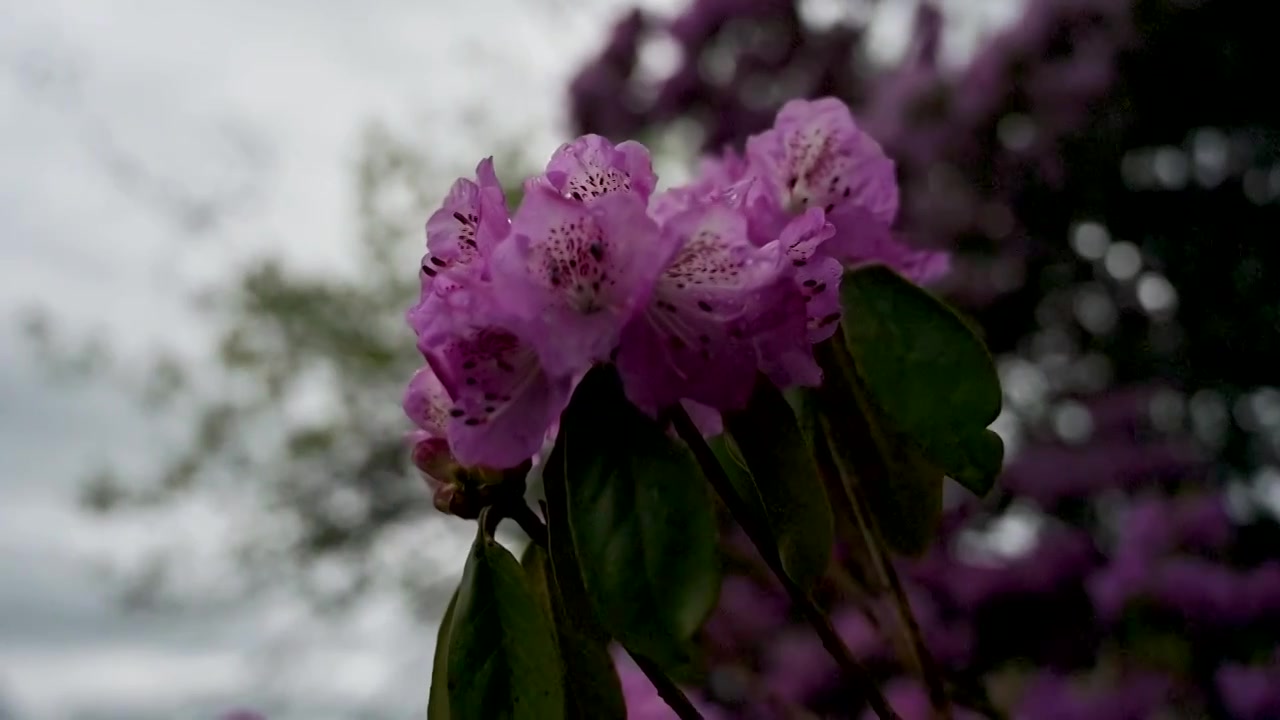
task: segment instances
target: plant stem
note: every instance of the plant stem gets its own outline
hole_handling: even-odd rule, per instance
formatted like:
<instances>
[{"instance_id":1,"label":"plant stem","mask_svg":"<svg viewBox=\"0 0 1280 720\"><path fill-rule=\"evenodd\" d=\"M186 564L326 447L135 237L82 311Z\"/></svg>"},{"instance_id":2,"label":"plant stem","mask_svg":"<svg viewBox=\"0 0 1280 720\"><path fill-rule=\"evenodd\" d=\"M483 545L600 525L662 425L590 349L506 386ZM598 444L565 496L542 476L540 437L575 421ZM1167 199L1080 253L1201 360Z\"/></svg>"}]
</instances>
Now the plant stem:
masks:
<instances>
[{"instance_id":1,"label":"plant stem","mask_svg":"<svg viewBox=\"0 0 1280 720\"><path fill-rule=\"evenodd\" d=\"M852 512L869 555L874 571L892 599L898 622L907 638L909 652L924 681L932 708L936 716L947 719L954 715L943 677L925 643L918 623L914 616L899 577L888 555L888 551L874 518L868 509L868 502L859 488L845 483L838 468L838 463L829 452L826 422L822 422L821 436L816 439L814 450L818 454L817 463L820 472L837 474L826 485L844 487L848 507Z\"/></svg>"},{"instance_id":2,"label":"plant stem","mask_svg":"<svg viewBox=\"0 0 1280 720\"><path fill-rule=\"evenodd\" d=\"M691 449L705 476L786 590L793 604L799 608L806 621L817 633L825 649L836 662L847 681L859 690L880 720L901 720L888 703L868 671L854 656L838 635L823 611L817 607L807 592L796 584L786 573L776 550L770 541L768 531L756 526L751 514L737 494L714 453L683 408L676 405L670 415L677 433Z\"/></svg>"},{"instance_id":3,"label":"plant stem","mask_svg":"<svg viewBox=\"0 0 1280 720\"><path fill-rule=\"evenodd\" d=\"M678 685L657 665L647 658L627 649L628 654L657 690L660 696L681 720L705 720ZM548 540L549 536L546 524L523 500L507 503L502 509L504 515L516 521L534 543L550 551Z\"/></svg>"},{"instance_id":4,"label":"plant stem","mask_svg":"<svg viewBox=\"0 0 1280 720\"><path fill-rule=\"evenodd\" d=\"M908 644L920 671L929 695L930 703L936 715L949 720L953 716L950 700L941 674L925 642L917 620L912 611L897 572L887 555L887 551L874 519L867 511L865 500L859 492L855 492L854 510L857 521L869 549L873 565L889 590L900 625L908 639Z\"/></svg>"},{"instance_id":5,"label":"plant stem","mask_svg":"<svg viewBox=\"0 0 1280 720\"><path fill-rule=\"evenodd\" d=\"M827 480L827 487L843 487L847 508L852 512L868 553L873 569L890 596L900 626L907 639L907 651L926 688L931 706L936 717L948 720L954 716L945 681L924 640L918 623L913 613L866 496L858 482L844 482L847 475L858 476L853 468L843 467L838 455L831 452L831 429L828 419L822 418L817 429L814 446L819 472L835 474ZM871 418L871 407L858 380L857 370L843 345L837 342L824 344L819 351L821 364L832 374L846 379L848 393L852 396L857 407L854 417ZM881 442L868 419L857 431L871 440L865 454L868 462L875 463L874 457L882 457ZM876 471L887 478L890 472L887 465L880 465Z\"/></svg>"},{"instance_id":6,"label":"plant stem","mask_svg":"<svg viewBox=\"0 0 1280 720\"><path fill-rule=\"evenodd\" d=\"M546 524L537 515L523 500L518 498L507 504L502 508L506 516L515 521L534 543L544 548L548 548L548 537Z\"/></svg>"},{"instance_id":7,"label":"plant stem","mask_svg":"<svg viewBox=\"0 0 1280 720\"><path fill-rule=\"evenodd\" d=\"M493 507L486 507L481 510L477 519L483 534L487 540L493 540L497 527L504 515L501 509L496 509Z\"/></svg>"},{"instance_id":8,"label":"plant stem","mask_svg":"<svg viewBox=\"0 0 1280 720\"><path fill-rule=\"evenodd\" d=\"M670 679L655 663L643 656L627 650L633 660L657 690L659 695L681 720L703 720L703 717L675 682Z\"/></svg>"}]
</instances>

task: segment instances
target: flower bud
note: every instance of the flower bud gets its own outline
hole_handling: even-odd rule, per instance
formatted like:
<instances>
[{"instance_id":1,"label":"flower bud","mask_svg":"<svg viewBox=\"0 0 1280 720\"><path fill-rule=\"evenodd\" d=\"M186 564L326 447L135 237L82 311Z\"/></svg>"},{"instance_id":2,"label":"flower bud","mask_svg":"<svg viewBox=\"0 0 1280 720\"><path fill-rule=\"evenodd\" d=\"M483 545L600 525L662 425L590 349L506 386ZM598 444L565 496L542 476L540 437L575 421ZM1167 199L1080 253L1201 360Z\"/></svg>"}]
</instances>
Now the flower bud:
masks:
<instances>
[{"instance_id":1,"label":"flower bud","mask_svg":"<svg viewBox=\"0 0 1280 720\"><path fill-rule=\"evenodd\" d=\"M413 464L422 474L433 496L433 504L440 512L465 519L476 519L484 507L494 504L501 492L511 491L518 494L524 492L522 483L502 482L509 474L484 468L467 468L457 461L445 439L431 436L424 432L416 432L411 437L412 448L411 455Z\"/></svg>"}]
</instances>

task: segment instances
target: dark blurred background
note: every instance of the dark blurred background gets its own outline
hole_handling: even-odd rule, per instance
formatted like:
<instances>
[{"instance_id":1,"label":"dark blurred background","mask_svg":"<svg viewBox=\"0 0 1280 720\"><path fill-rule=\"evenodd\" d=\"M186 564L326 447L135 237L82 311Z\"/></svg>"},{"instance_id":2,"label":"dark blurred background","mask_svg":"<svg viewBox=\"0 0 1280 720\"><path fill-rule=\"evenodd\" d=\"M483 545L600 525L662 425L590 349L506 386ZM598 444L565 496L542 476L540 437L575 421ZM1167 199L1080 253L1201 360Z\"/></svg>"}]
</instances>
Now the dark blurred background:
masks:
<instances>
[{"instance_id":1,"label":"dark blurred background","mask_svg":"<svg viewBox=\"0 0 1280 720\"><path fill-rule=\"evenodd\" d=\"M686 178L698 153L739 146L790 97L841 96L899 164L905 238L957 252L956 271L935 289L978 320L1000 366L1007 408L996 424L1010 452L999 489L980 504L955 494L940 540L926 557L900 564L929 643L960 697L1024 718L1279 718L1280 564L1280 287L1275 282L1280 222L1280 125L1267 92L1278 56L1264 9L1226 0L878 0L665 0L660 3L394 2L367 9L334 0L320 3L141 3L102 9L74 2L0 5L1 248L11 320L0 334L0 718L204 718L242 704L284 719L421 717L436 622L459 569L468 526L436 515L405 461L398 396L417 359L400 315L415 293L423 221L453 178L490 153L512 186L570 134L587 131L650 142L665 185ZM705 695L733 718L858 717L815 642L792 625L744 558L706 632ZM906 708L924 698L879 633L893 621L836 573L823 595L840 629Z\"/></svg>"},{"instance_id":2,"label":"dark blurred background","mask_svg":"<svg viewBox=\"0 0 1280 720\"><path fill-rule=\"evenodd\" d=\"M673 132L712 152L770 126L775 108L788 97L842 96L897 162L904 200L898 230L913 242L957 252L956 271L936 288L978 320L1000 367L1007 405L996 425L1010 449L997 491L980 503L955 493L939 540L925 557L899 563L926 641L957 699L989 718L1280 718L1280 489L1280 286L1276 285L1279 178L1276 113L1268 99L1249 90L1280 59L1258 6L1209 0L1028 0L1015 19L959 58L947 52L956 14L940 4L912 3L902 56L891 68L877 61L875 25L818 20L802 1L695 0L672 20L637 12L620 21L600 62L575 77L572 96L577 125L616 137ZM706 632L708 696L743 717L856 717L860 709L817 646L779 612L779 594L744 562ZM825 597L845 638L884 680L904 717L928 717L925 695L884 635L897 629L883 602L858 590L857 567L833 576ZM655 36L680 49L674 72L657 81L644 77L645 47Z\"/></svg>"}]
</instances>

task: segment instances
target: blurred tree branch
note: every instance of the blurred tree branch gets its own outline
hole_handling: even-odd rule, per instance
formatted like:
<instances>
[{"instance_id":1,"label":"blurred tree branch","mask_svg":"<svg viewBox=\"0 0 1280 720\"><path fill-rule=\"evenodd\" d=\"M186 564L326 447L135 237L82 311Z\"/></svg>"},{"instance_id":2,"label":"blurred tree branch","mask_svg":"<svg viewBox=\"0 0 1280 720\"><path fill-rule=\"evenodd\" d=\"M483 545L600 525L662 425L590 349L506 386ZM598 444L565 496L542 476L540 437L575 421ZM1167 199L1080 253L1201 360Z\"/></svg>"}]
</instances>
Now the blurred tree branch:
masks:
<instances>
[{"instance_id":1,"label":"blurred tree branch","mask_svg":"<svg viewBox=\"0 0 1280 720\"><path fill-rule=\"evenodd\" d=\"M30 347L57 379L98 377L130 389L145 409L191 424L185 440L167 451L159 470L147 477L127 477L113 466L90 471L81 489L81 505L92 512L119 514L156 511L200 491L251 493L262 513L233 547L250 593L285 583L304 591L319 609L341 610L379 579L371 556L394 529L421 522L431 503L410 468L402 437L408 426L399 409L403 387L420 361L402 315L419 290L416 269L425 219L456 174L434 165L423 151L376 123L365 131L354 173L358 225L349 272L324 276L299 272L278 258L264 257L248 265L231 285L197 296L197 306L220 326L214 359L195 363L160 354L140 371L110 365L111 345L103 340L67 338L47 313L31 312L22 321ZM435 568L401 567L391 581L409 589L423 611L433 613L445 591L434 588ZM141 577L126 579L123 597L133 605L156 605L168 589L163 565L150 564ZM520 177L505 166L507 178Z\"/></svg>"}]
</instances>

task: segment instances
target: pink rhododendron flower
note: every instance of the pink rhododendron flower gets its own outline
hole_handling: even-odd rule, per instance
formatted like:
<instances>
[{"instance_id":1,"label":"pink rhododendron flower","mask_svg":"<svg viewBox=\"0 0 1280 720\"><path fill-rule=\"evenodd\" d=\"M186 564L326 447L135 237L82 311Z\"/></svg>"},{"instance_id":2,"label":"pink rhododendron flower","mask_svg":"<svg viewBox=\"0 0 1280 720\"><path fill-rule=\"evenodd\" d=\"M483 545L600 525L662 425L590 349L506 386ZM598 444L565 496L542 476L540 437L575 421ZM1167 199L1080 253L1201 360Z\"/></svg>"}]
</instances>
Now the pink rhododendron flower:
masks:
<instances>
[{"instance_id":1,"label":"pink rhododendron flower","mask_svg":"<svg viewBox=\"0 0 1280 720\"><path fill-rule=\"evenodd\" d=\"M730 148L718 157L707 156L701 159L695 177L687 185L670 188L652 197L649 207L649 214L657 221L662 223L679 213L695 206L700 202L719 200L729 201L732 206L741 208L746 193L755 182L749 171L750 167L744 158Z\"/></svg>"},{"instance_id":2,"label":"pink rhododendron flower","mask_svg":"<svg viewBox=\"0 0 1280 720\"><path fill-rule=\"evenodd\" d=\"M772 129L750 139L745 156L731 151L703 161L693 182L658 193L649 151L637 142L615 144L600 136L586 135L557 148L543 173L525 182L524 202L511 216L490 158L478 164L475 179L458 179L427 224L427 252L421 268L422 294L407 316L429 368L415 374L405 398L405 410L421 431L415 440L415 463L509 468L540 454L579 377L597 363L616 362L630 401L654 416L678 404L695 409L701 429L719 429L719 412L744 407L761 372L780 388L821 383L822 375L811 346L833 335L840 319L839 287L844 264L884 261L918 282L945 270L946 254L920 252L898 242L889 231L899 204L893 164L856 124L845 105L831 98L787 103Z\"/></svg>"},{"instance_id":3,"label":"pink rhododendron flower","mask_svg":"<svg viewBox=\"0 0 1280 720\"><path fill-rule=\"evenodd\" d=\"M777 206L791 216L819 207L829 215L860 221L866 228L841 228L844 235L851 236L877 228L887 229L895 219L898 207L898 195L893 162L885 156L879 145L856 125L847 106L833 97L813 101L795 100L786 103L778 113L773 128L750 138L747 144L749 160L763 182L762 189ZM853 237L842 238L843 245L852 242Z\"/></svg>"},{"instance_id":4,"label":"pink rhododendron flower","mask_svg":"<svg viewBox=\"0 0 1280 720\"><path fill-rule=\"evenodd\" d=\"M411 379L403 400L403 408L405 413L413 423L430 437L445 438L452 401L448 392L433 371L428 366L418 370Z\"/></svg>"},{"instance_id":5,"label":"pink rhododendron flower","mask_svg":"<svg viewBox=\"0 0 1280 720\"><path fill-rule=\"evenodd\" d=\"M617 361L629 398L639 406L653 413L686 398L721 410L744 407L755 381L757 362L751 342L763 313L758 311L793 288L784 275L785 269L779 248L758 248L749 241L747 217L722 203L711 203L680 213L667 222L663 231L680 249L658 279L650 306L624 330Z\"/></svg>"},{"instance_id":6,"label":"pink rhododendron flower","mask_svg":"<svg viewBox=\"0 0 1280 720\"><path fill-rule=\"evenodd\" d=\"M657 182L648 150L642 144L632 141L624 142L616 146L603 137L596 135L586 135L563 145L554 153L546 169L545 177L547 184L565 197L588 203L612 194L633 194L643 203L647 203Z\"/></svg>"},{"instance_id":7,"label":"pink rhododendron flower","mask_svg":"<svg viewBox=\"0 0 1280 720\"><path fill-rule=\"evenodd\" d=\"M812 209L796 217L785 226L777 240L791 265L793 277L805 299L809 340L815 343L826 339L834 333L840 317L839 286L843 271L839 261L823 253L823 246L835 233L835 227L827 221L820 210Z\"/></svg>"},{"instance_id":8,"label":"pink rhododendron flower","mask_svg":"<svg viewBox=\"0 0 1280 720\"><path fill-rule=\"evenodd\" d=\"M543 185L531 187L513 222L512 234L495 253L493 271L497 303L521 327L548 371L555 375L571 375L585 370L594 362L607 360L617 343L623 327L648 305L658 278L674 252L674 239L663 236L654 222L647 216L643 202L632 193L610 192L585 203L562 197Z\"/></svg>"},{"instance_id":9,"label":"pink rhododendron flower","mask_svg":"<svg viewBox=\"0 0 1280 720\"><path fill-rule=\"evenodd\" d=\"M419 469L432 493L433 503L441 512L450 513L455 493L454 474L459 466L446 437L452 401L444 387L429 366L418 370L410 381L403 400L403 410L417 427L407 438L414 466Z\"/></svg>"},{"instance_id":10,"label":"pink rhododendron flower","mask_svg":"<svg viewBox=\"0 0 1280 720\"><path fill-rule=\"evenodd\" d=\"M434 348L422 348L429 364L452 402L448 409L447 434L453 454L463 465L480 465L498 468L512 467L531 457L542 448L547 428L554 423L567 403L572 383L568 376L551 377L541 366L532 346L512 333L499 327L487 326L456 335Z\"/></svg>"},{"instance_id":11,"label":"pink rhododendron flower","mask_svg":"<svg viewBox=\"0 0 1280 720\"><path fill-rule=\"evenodd\" d=\"M776 227L787 218L818 207L835 228L834 236L824 245L825 251L847 266L876 261L889 265L916 282L928 282L946 271L947 254L914 249L897 240L890 231L898 209L898 192L893 161L886 157L878 143L858 127L846 105L833 97L816 100L793 100L782 106L773 128L747 140L749 160L762 183L755 189L762 197L757 206L765 222Z\"/></svg>"},{"instance_id":12,"label":"pink rhododendron flower","mask_svg":"<svg viewBox=\"0 0 1280 720\"><path fill-rule=\"evenodd\" d=\"M407 311L407 320L419 338L437 336L465 323L483 301L484 285L488 278L488 261L495 247L509 233L510 221L503 191L494 171L492 158L486 158L476 167L477 181L461 178L456 181L439 209L429 218L426 227L428 253L423 256L419 272L421 291L418 302Z\"/></svg>"},{"instance_id":13,"label":"pink rhododendron flower","mask_svg":"<svg viewBox=\"0 0 1280 720\"><path fill-rule=\"evenodd\" d=\"M454 476L459 466L450 449L447 440L442 437L435 437L424 431L418 430L410 433L408 439L413 464L421 473L432 495L433 505L440 511L447 514L454 514L454 503L457 492Z\"/></svg>"},{"instance_id":14,"label":"pink rhododendron flower","mask_svg":"<svg viewBox=\"0 0 1280 720\"><path fill-rule=\"evenodd\" d=\"M759 368L777 387L818 386L822 379L822 371L814 359L808 324L808 303L802 294L798 291L782 293L773 298L765 299L751 311L757 326L763 330L752 339Z\"/></svg>"}]
</instances>

